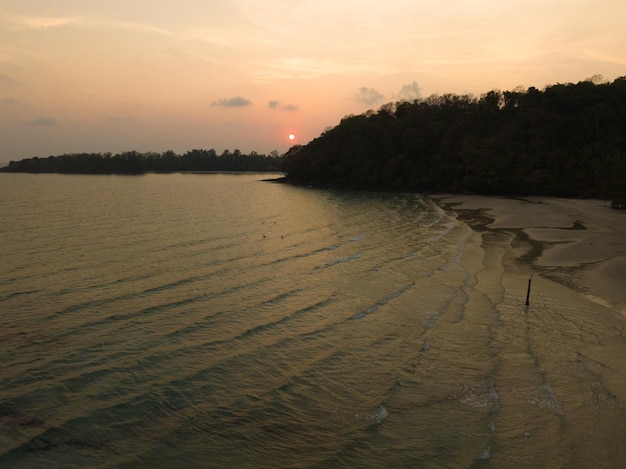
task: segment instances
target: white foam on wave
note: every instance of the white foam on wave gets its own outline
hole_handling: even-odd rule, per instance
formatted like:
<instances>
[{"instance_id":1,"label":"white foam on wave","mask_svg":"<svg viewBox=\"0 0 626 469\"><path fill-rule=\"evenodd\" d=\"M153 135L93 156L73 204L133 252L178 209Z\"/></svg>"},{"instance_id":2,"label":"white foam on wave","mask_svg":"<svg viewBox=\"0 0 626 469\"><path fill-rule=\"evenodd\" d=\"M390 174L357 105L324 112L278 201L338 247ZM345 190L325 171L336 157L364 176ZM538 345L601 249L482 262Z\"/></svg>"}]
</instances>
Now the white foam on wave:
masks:
<instances>
[{"instance_id":1,"label":"white foam on wave","mask_svg":"<svg viewBox=\"0 0 626 469\"><path fill-rule=\"evenodd\" d=\"M464 243L461 243L458 248L456 257L455 258L455 263L460 265L462 257L463 253L463 247Z\"/></svg>"},{"instance_id":2,"label":"white foam on wave","mask_svg":"<svg viewBox=\"0 0 626 469\"><path fill-rule=\"evenodd\" d=\"M361 253L355 253L357 254L347 256L339 257L326 264L327 267L330 267L339 264L343 263L348 262L351 260L359 259L362 255Z\"/></svg>"},{"instance_id":3,"label":"white foam on wave","mask_svg":"<svg viewBox=\"0 0 626 469\"><path fill-rule=\"evenodd\" d=\"M377 425L383 421L388 417L388 412L382 405L370 411L358 414L356 416L357 419L365 421L373 425Z\"/></svg>"},{"instance_id":4,"label":"white foam on wave","mask_svg":"<svg viewBox=\"0 0 626 469\"><path fill-rule=\"evenodd\" d=\"M429 329L433 327L436 322L439 318L439 313L436 311L430 311L425 314L424 321L425 326Z\"/></svg>"},{"instance_id":5,"label":"white foam on wave","mask_svg":"<svg viewBox=\"0 0 626 469\"><path fill-rule=\"evenodd\" d=\"M448 235L452 229L458 225L458 222L454 221L453 221L448 224L447 224L443 230L432 238L431 239L427 244L431 245L439 241Z\"/></svg>"},{"instance_id":6,"label":"white foam on wave","mask_svg":"<svg viewBox=\"0 0 626 469\"><path fill-rule=\"evenodd\" d=\"M477 409L486 409L490 411L498 410L499 406L499 397L493 385L489 384L464 384L458 386L456 390L451 394L449 398L469 407Z\"/></svg>"},{"instance_id":7,"label":"white foam on wave","mask_svg":"<svg viewBox=\"0 0 626 469\"><path fill-rule=\"evenodd\" d=\"M527 400L530 403L536 405L541 408L549 411L557 415L563 415L564 413L562 408L558 400L551 387L547 384L543 384L539 386L532 392L528 395Z\"/></svg>"},{"instance_id":8,"label":"white foam on wave","mask_svg":"<svg viewBox=\"0 0 626 469\"><path fill-rule=\"evenodd\" d=\"M356 235L350 238L349 241L353 242L357 242L362 240L365 238L365 234L358 234L360 235Z\"/></svg>"}]
</instances>

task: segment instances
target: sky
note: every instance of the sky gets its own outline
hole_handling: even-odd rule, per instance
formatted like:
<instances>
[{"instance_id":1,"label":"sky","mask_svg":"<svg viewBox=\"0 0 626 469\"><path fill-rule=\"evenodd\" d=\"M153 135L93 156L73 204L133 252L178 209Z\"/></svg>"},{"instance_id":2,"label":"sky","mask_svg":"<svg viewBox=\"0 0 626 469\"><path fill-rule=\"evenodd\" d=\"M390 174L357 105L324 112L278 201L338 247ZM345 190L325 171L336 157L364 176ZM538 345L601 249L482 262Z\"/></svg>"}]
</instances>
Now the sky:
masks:
<instances>
[{"instance_id":1,"label":"sky","mask_svg":"<svg viewBox=\"0 0 626 469\"><path fill-rule=\"evenodd\" d=\"M294 143L305 144L350 114L359 114L389 102L447 93L480 95L489 91L576 82L601 74L607 81L626 75L626 0L156 0L0 0L0 164L29 157L88 152L185 152L192 149L232 150L283 153Z\"/></svg>"}]
</instances>

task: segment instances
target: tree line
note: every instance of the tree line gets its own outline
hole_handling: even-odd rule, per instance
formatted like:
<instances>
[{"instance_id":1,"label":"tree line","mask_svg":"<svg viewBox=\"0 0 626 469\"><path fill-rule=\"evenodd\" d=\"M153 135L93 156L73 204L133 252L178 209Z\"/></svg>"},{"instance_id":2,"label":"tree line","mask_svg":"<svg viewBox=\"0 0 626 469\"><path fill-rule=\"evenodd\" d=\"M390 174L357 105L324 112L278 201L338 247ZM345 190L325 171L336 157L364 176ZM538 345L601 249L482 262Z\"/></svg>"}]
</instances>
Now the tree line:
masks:
<instances>
[{"instance_id":1,"label":"tree line","mask_svg":"<svg viewBox=\"0 0 626 469\"><path fill-rule=\"evenodd\" d=\"M104 153L78 153L55 156L27 158L19 161L11 161L8 166L0 169L4 172L53 173L93 174L141 174L147 172L216 171L246 171L255 172L282 171L283 159L275 150L268 155L260 154L254 151L246 155L238 150L231 151L225 150L220 155L213 149L207 150L195 149L179 155L170 150L160 153L142 153L135 151L122 152L118 154Z\"/></svg>"},{"instance_id":2,"label":"tree line","mask_svg":"<svg viewBox=\"0 0 626 469\"><path fill-rule=\"evenodd\" d=\"M307 144L292 146L284 156L274 152L269 155L225 150L219 156L215 150L192 150L180 156L171 151L160 153L141 153L132 151L115 154L87 153L31 158L10 162L1 172L52 172L93 174L195 171L284 171L286 182L358 189L469 193L503 195L533 195L575 197L598 197L613 201L615 206L626 207L626 76L609 83L594 77L577 83L550 85L541 90L534 87L509 91L494 90L480 96L447 94L410 101L397 101L359 115L349 115Z\"/></svg>"},{"instance_id":3,"label":"tree line","mask_svg":"<svg viewBox=\"0 0 626 469\"><path fill-rule=\"evenodd\" d=\"M363 189L471 193L507 195L534 195L576 197L601 197L623 206L626 202L626 76L609 83L597 76L574 84L556 84L541 90L534 87L503 92L495 90L480 96L446 94L417 100L388 103L378 110L344 117L340 122L306 145L292 147L286 154L285 168L286 180L295 183Z\"/></svg>"}]
</instances>

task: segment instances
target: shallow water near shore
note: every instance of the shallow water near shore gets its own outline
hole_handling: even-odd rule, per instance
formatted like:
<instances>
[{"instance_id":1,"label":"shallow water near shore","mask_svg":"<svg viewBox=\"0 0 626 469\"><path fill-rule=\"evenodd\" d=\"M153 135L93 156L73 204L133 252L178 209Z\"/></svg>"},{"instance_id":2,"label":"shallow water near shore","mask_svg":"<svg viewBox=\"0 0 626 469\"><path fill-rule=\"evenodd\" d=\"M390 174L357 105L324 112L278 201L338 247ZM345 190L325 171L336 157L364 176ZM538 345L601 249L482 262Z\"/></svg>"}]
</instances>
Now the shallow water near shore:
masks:
<instances>
[{"instance_id":1,"label":"shallow water near shore","mask_svg":"<svg viewBox=\"0 0 626 469\"><path fill-rule=\"evenodd\" d=\"M0 259L0 467L433 467L620 467L626 458L625 320L621 314L535 272L530 307L525 304L529 268L512 255L513 233L507 230L473 229L471 219L418 194L377 194L321 190L262 182L267 175L182 174L131 176L91 176L0 174Z\"/></svg>"}]
</instances>

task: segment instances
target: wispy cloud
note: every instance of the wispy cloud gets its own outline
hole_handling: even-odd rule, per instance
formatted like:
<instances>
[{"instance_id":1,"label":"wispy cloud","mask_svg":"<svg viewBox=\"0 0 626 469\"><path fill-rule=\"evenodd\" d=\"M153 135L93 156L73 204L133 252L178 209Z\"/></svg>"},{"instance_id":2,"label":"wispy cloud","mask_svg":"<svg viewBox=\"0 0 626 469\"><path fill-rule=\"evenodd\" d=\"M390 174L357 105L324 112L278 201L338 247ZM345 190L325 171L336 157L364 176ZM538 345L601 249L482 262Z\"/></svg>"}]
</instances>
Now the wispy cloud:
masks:
<instances>
[{"instance_id":1,"label":"wispy cloud","mask_svg":"<svg viewBox=\"0 0 626 469\"><path fill-rule=\"evenodd\" d=\"M253 102L240 96L236 96L226 99L220 99L211 103L212 106L231 107L237 108L251 106Z\"/></svg>"},{"instance_id":2,"label":"wispy cloud","mask_svg":"<svg viewBox=\"0 0 626 469\"><path fill-rule=\"evenodd\" d=\"M299 105L289 104L282 104L277 100L270 100L268 103L268 107L269 109L273 109L289 111L296 111L299 109Z\"/></svg>"},{"instance_id":3,"label":"wispy cloud","mask_svg":"<svg viewBox=\"0 0 626 469\"><path fill-rule=\"evenodd\" d=\"M44 30L52 28L64 26L70 24L77 23L81 21L78 17L45 17L23 16L14 17L8 19L13 24L13 28L25 30Z\"/></svg>"},{"instance_id":4,"label":"wispy cloud","mask_svg":"<svg viewBox=\"0 0 626 469\"><path fill-rule=\"evenodd\" d=\"M37 126L56 126L58 122L55 118L47 117L38 117L31 121L31 124Z\"/></svg>"},{"instance_id":5,"label":"wispy cloud","mask_svg":"<svg viewBox=\"0 0 626 469\"><path fill-rule=\"evenodd\" d=\"M413 81L413 82L402 87L399 93L399 98L403 100L413 100L421 98L421 92L417 82Z\"/></svg>"},{"instance_id":6,"label":"wispy cloud","mask_svg":"<svg viewBox=\"0 0 626 469\"><path fill-rule=\"evenodd\" d=\"M4 99L0 100L1 103L7 105L14 105L19 103L19 101L13 98L2 98Z\"/></svg>"},{"instance_id":7,"label":"wispy cloud","mask_svg":"<svg viewBox=\"0 0 626 469\"><path fill-rule=\"evenodd\" d=\"M25 31L49 30L69 26L87 28L97 28L130 31L157 35L174 39L199 41L216 45L231 45L238 43L231 38L226 38L228 31L216 35L214 30L202 33L192 29L170 29L147 23L142 22L118 20L86 16L33 16L21 15L0 17L0 23L6 23L10 29ZM232 32L232 36L237 37L236 33Z\"/></svg>"},{"instance_id":8,"label":"wispy cloud","mask_svg":"<svg viewBox=\"0 0 626 469\"><path fill-rule=\"evenodd\" d=\"M383 100L385 96L373 88L361 87L358 92L355 96L355 100L364 103L368 105L372 105Z\"/></svg>"}]
</instances>

